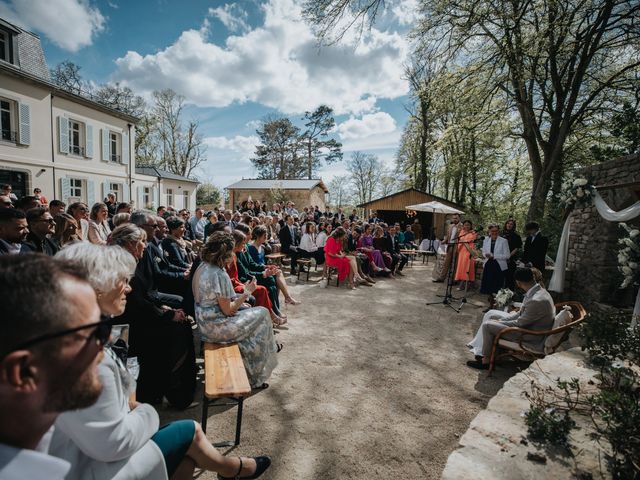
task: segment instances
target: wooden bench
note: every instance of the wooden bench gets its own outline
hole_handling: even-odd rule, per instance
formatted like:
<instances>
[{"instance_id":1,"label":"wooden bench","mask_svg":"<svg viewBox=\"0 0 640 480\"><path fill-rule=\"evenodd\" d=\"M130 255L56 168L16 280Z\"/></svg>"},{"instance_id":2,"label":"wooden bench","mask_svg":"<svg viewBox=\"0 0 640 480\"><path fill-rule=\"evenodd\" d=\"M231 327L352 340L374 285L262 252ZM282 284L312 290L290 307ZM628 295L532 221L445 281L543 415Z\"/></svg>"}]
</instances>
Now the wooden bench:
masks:
<instances>
[{"instance_id":1,"label":"wooden bench","mask_svg":"<svg viewBox=\"0 0 640 480\"><path fill-rule=\"evenodd\" d=\"M219 405L237 405L237 412L235 442L223 442L214 445L219 446L231 446L240 444L240 438L242 422L243 402L244 398L252 392L239 348L237 344L222 345L209 343L204 343L204 372L205 378L203 394L202 419L201 424L203 430L206 434L208 411L209 406L214 404L221 399L229 399L234 402Z\"/></svg>"},{"instance_id":2,"label":"wooden bench","mask_svg":"<svg viewBox=\"0 0 640 480\"><path fill-rule=\"evenodd\" d=\"M280 266L282 265L282 261L286 256L285 254L279 253L273 253L265 256L266 260L267 259L268 263L273 263Z\"/></svg>"}]
</instances>

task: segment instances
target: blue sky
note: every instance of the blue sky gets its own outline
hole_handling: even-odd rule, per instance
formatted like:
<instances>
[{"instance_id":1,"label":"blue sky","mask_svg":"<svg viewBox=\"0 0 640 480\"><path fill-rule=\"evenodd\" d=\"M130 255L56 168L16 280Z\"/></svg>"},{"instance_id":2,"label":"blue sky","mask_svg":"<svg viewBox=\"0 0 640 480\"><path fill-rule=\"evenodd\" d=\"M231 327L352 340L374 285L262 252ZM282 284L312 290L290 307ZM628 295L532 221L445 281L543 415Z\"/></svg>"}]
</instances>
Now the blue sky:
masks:
<instances>
[{"instance_id":1,"label":"blue sky","mask_svg":"<svg viewBox=\"0 0 640 480\"><path fill-rule=\"evenodd\" d=\"M207 161L197 174L223 188L238 179L256 176L250 161L256 139L256 122L269 113L285 114L299 124L303 113L325 102L336 110L337 127L334 136L344 144L345 157L356 150L374 153L391 167L402 130L407 119L408 87L402 73L409 47L405 36L415 17L415 0L387 1L387 11L372 30L359 37L350 33L339 45L319 48L308 26L302 21L298 0L244 0L239 2L150 0L55 0L0 0L0 16L40 34L49 67L67 59L81 66L84 78L95 83L120 82L147 98L155 88L172 88L186 97L186 117L198 118L207 149ZM319 174L327 181L346 172L343 162L324 168Z\"/></svg>"}]
</instances>

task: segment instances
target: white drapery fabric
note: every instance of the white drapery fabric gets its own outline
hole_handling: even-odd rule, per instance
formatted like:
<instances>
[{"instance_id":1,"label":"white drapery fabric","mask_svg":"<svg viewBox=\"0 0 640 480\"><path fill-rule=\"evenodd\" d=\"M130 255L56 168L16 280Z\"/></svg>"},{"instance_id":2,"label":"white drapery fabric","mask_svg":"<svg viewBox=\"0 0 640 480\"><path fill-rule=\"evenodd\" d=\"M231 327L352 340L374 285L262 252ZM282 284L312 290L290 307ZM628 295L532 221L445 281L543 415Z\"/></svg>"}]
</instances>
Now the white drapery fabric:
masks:
<instances>
[{"instance_id":1,"label":"white drapery fabric","mask_svg":"<svg viewBox=\"0 0 640 480\"><path fill-rule=\"evenodd\" d=\"M549 286L549 290L562 293L564 289L567 255L568 257L568 248L570 216L566 220L563 228L558 250L553 274ZM594 204L601 217L608 221L615 222L625 222L640 216L640 201L618 212L611 209L596 190L594 193ZM640 290L635 302L633 314L636 319L640 314Z\"/></svg>"},{"instance_id":2,"label":"white drapery fabric","mask_svg":"<svg viewBox=\"0 0 640 480\"><path fill-rule=\"evenodd\" d=\"M570 216L566 220L563 229L559 245L553 274L549 286L549 290L562 293L564 289L564 285L568 248ZM611 209L596 190L594 193L594 203L599 214L606 220L614 222L626 222L640 215L640 201L618 212ZM636 301L636 309L640 309L640 305ZM640 310L635 313L640 314Z\"/></svg>"}]
</instances>

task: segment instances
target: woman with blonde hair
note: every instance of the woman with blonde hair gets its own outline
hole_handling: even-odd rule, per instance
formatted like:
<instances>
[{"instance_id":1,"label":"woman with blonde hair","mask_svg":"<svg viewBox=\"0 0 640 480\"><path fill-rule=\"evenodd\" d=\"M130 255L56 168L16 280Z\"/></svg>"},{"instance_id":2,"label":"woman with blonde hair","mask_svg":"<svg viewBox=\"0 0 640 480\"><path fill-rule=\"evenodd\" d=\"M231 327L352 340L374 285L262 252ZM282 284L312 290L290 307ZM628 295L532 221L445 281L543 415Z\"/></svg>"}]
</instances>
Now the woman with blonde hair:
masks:
<instances>
[{"instance_id":1,"label":"woman with blonde hair","mask_svg":"<svg viewBox=\"0 0 640 480\"><path fill-rule=\"evenodd\" d=\"M73 216L67 213L62 213L55 216L54 219L56 224L55 229L52 239L57 245L61 249L67 245L81 241L77 233L78 222Z\"/></svg>"},{"instance_id":2,"label":"woman with blonde hair","mask_svg":"<svg viewBox=\"0 0 640 480\"><path fill-rule=\"evenodd\" d=\"M88 218L89 208L85 203L81 202L75 202L68 206L66 213L70 214L76 220L77 224L77 234L79 239L83 241L88 240L88 233L89 225Z\"/></svg>"}]
</instances>

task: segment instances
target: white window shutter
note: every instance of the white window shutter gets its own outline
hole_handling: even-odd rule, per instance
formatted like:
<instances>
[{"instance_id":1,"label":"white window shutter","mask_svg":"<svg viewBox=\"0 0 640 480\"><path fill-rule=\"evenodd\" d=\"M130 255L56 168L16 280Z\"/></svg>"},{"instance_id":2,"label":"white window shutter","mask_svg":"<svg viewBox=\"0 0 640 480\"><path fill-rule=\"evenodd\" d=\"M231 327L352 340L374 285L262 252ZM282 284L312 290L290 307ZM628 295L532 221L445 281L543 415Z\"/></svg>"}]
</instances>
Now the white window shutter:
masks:
<instances>
[{"instance_id":1,"label":"white window shutter","mask_svg":"<svg viewBox=\"0 0 640 480\"><path fill-rule=\"evenodd\" d=\"M61 178L61 185L62 199L65 203L69 203L69 197L71 196L70 183L70 179L68 178Z\"/></svg>"},{"instance_id":2,"label":"white window shutter","mask_svg":"<svg viewBox=\"0 0 640 480\"><path fill-rule=\"evenodd\" d=\"M156 186L153 186L152 189L152 202L156 208L159 206L159 199L158 190Z\"/></svg>"},{"instance_id":3,"label":"white window shutter","mask_svg":"<svg viewBox=\"0 0 640 480\"><path fill-rule=\"evenodd\" d=\"M90 180L86 180L87 192L87 205L91 208L95 202L95 191L94 182Z\"/></svg>"},{"instance_id":4,"label":"white window shutter","mask_svg":"<svg viewBox=\"0 0 640 480\"><path fill-rule=\"evenodd\" d=\"M93 126L86 123L85 130L85 157L89 158L93 158L93 148L94 144L93 133Z\"/></svg>"},{"instance_id":5,"label":"white window shutter","mask_svg":"<svg viewBox=\"0 0 640 480\"><path fill-rule=\"evenodd\" d=\"M102 186L103 192L102 194L103 198L106 198L108 193L110 193L110 182L107 180L106 180L102 182Z\"/></svg>"},{"instance_id":6,"label":"white window shutter","mask_svg":"<svg viewBox=\"0 0 640 480\"><path fill-rule=\"evenodd\" d=\"M18 108L19 126L19 130L18 143L25 145L30 145L30 105L23 103L19 103Z\"/></svg>"},{"instance_id":7,"label":"white window shutter","mask_svg":"<svg viewBox=\"0 0 640 480\"><path fill-rule=\"evenodd\" d=\"M131 197L128 183L124 183L123 186L123 192L122 199L119 199L120 202L129 202L132 200Z\"/></svg>"},{"instance_id":8,"label":"white window shutter","mask_svg":"<svg viewBox=\"0 0 640 480\"><path fill-rule=\"evenodd\" d=\"M144 187L138 186L137 188L137 192L136 209L143 209L144 207Z\"/></svg>"},{"instance_id":9,"label":"white window shutter","mask_svg":"<svg viewBox=\"0 0 640 480\"><path fill-rule=\"evenodd\" d=\"M59 142L59 149L61 153L69 154L69 123L67 118L60 116L58 118Z\"/></svg>"},{"instance_id":10,"label":"white window shutter","mask_svg":"<svg viewBox=\"0 0 640 480\"><path fill-rule=\"evenodd\" d=\"M110 142L109 135L110 133L108 129L101 129L101 139L102 161L111 161L110 154Z\"/></svg>"},{"instance_id":11,"label":"white window shutter","mask_svg":"<svg viewBox=\"0 0 640 480\"><path fill-rule=\"evenodd\" d=\"M128 164L129 162L130 153L129 136L127 133L123 133L121 139L122 137L122 151L121 160L123 164Z\"/></svg>"}]
</instances>

